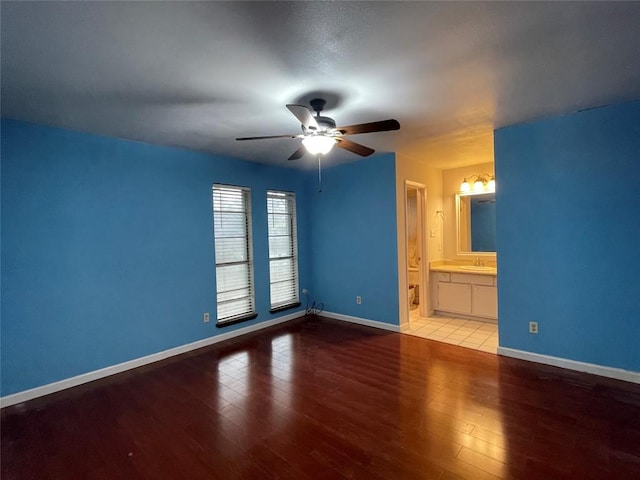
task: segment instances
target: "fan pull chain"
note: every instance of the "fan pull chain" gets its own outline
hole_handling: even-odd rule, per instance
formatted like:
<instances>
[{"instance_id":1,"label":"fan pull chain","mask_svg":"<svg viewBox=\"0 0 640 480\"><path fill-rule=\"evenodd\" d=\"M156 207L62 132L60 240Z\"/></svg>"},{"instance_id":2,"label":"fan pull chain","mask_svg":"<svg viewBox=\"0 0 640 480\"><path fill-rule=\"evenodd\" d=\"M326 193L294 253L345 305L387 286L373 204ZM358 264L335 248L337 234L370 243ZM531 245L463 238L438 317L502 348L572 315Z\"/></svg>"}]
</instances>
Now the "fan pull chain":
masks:
<instances>
[{"instance_id":1,"label":"fan pull chain","mask_svg":"<svg viewBox=\"0 0 640 480\"><path fill-rule=\"evenodd\" d=\"M322 185L321 166L321 160L322 156L320 153L318 156L318 192L321 193L322 191Z\"/></svg>"}]
</instances>

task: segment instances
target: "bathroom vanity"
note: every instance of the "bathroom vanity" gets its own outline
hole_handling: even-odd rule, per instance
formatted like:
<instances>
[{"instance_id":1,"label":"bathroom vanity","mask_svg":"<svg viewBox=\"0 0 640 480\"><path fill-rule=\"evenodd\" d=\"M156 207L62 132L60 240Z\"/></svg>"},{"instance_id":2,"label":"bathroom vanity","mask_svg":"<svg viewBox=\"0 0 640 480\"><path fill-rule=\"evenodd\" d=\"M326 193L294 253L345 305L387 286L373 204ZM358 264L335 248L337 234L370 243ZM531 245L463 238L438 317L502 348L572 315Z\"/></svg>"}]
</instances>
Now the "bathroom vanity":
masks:
<instances>
[{"instance_id":1,"label":"bathroom vanity","mask_svg":"<svg viewBox=\"0 0 640 480\"><path fill-rule=\"evenodd\" d=\"M497 321L497 270L493 267L458 265L437 265L430 268L433 305L434 310L436 314L446 314L464 317L472 317L487 321Z\"/></svg>"},{"instance_id":2,"label":"bathroom vanity","mask_svg":"<svg viewBox=\"0 0 640 480\"><path fill-rule=\"evenodd\" d=\"M475 319L495 323L498 317L497 306L497 279L495 237L495 193L492 188L489 192L484 187L481 191L461 192L455 194L456 239L455 250L455 259L430 262L430 285L431 303L434 313L457 317Z\"/></svg>"}]
</instances>

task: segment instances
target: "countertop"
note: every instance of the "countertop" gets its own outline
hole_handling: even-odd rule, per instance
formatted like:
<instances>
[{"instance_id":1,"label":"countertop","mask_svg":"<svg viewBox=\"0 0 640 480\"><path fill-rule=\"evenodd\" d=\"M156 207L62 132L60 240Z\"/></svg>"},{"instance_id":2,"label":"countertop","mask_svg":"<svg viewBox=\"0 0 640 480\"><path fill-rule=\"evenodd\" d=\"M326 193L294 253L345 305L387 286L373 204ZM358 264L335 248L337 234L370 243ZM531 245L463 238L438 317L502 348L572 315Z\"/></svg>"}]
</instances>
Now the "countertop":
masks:
<instances>
[{"instance_id":1,"label":"countertop","mask_svg":"<svg viewBox=\"0 0 640 480\"><path fill-rule=\"evenodd\" d=\"M429 271L442 272L449 272L470 274L479 275L486 275L497 276L497 268L493 267L477 267L466 265L454 265L440 264L442 265L431 266Z\"/></svg>"}]
</instances>

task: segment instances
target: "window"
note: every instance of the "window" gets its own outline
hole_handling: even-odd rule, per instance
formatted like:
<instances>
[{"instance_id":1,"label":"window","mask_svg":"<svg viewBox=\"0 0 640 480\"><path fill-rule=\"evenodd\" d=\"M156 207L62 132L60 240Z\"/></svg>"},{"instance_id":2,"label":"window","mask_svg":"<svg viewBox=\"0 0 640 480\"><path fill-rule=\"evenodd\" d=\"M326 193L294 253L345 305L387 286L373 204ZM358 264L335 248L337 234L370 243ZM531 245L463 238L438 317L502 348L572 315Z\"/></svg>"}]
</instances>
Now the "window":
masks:
<instances>
[{"instance_id":1,"label":"window","mask_svg":"<svg viewBox=\"0 0 640 480\"><path fill-rule=\"evenodd\" d=\"M299 304L298 283L298 265L295 197L293 193L273 191L267 191L268 233L269 247L270 285L271 312Z\"/></svg>"},{"instance_id":2,"label":"window","mask_svg":"<svg viewBox=\"0 0 640 480\"><path fill-rule=\"evenodd\" d=\"M215 246L217 295L217 321L219 325L231 323L256 317L253 282L252 244L251 227L250 188L221 185L213 185L213 194L214 240Z\"/></svg>"}]
</instances>

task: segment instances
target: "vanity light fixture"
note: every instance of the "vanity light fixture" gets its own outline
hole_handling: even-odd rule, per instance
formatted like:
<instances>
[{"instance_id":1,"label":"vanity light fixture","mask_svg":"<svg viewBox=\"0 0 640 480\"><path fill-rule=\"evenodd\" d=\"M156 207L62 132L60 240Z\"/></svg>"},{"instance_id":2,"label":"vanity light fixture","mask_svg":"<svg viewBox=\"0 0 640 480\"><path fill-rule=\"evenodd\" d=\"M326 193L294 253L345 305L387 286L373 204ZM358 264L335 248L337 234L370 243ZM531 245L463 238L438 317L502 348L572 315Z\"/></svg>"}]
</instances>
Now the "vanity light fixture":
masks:
<instances>
[{"instance_id":1,"label":"vanity light fixture","mask_svg":"<svg viewBox=\"0 0 640 480\"><path fill-rule=\"evenodd\" d=\"M469 180L475 180L473 184L473 192L495 192L495 179L494 175L486 174L473 175L464 178L460 186L460 191L463 193L467 193L471 191L471 186Z\"/></svg>"}]
</instances>

